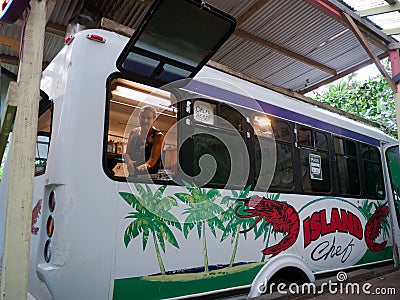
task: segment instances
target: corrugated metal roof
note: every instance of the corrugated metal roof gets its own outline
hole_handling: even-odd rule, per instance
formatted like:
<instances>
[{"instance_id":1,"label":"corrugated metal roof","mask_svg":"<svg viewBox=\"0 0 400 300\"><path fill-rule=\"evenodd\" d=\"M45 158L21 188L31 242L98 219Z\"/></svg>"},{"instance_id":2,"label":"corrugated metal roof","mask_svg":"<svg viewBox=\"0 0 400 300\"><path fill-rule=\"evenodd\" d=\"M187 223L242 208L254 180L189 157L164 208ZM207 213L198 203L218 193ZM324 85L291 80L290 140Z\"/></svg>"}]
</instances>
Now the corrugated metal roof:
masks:
<instances>
[{"instance_id":1,"label":"corrugated metal roof","mask_svg":"<svg viewBox=\"0 0 400 300\"><path fill-rule=\"evenodd\" d=\"M278 86L294 90L299 90L313 86L317 87L318 83L336 77L332 72L340 73L371 59L367 54L354 34L340 17L327 11L324 7L318 4L322 1L334 11L339 11L343 4L353 2L353 8L358 10L365 1L319 0L293 0L289 1L271 0L207 0L206 2L234 16L239 21L238 30L214 56L213 60L234 71L248 75ZM66 28L70 19L79 14L89 15L94 21L92 26L99 26L100 17L104 17L132 28L137 28L152 1L144 0L58 0L49 20L50 25ZM367 24L348 8L344 7L345 11L352 16L354 20L381 44L381 49L370 41L369 45L373 48L376 55L387 55L386 45L392 40L380 32L371 24ZM56 55L63 45L64 36L47 33L45 39L44 61L48 62ZM0 35L20 39L21 26L16 25L8 26L2 25L0 29ZM19 54L5 46L0 46L0 55L15 57ZM372 7L387 5L385 1L373 1Z\"/></svg>"}]
</instances>

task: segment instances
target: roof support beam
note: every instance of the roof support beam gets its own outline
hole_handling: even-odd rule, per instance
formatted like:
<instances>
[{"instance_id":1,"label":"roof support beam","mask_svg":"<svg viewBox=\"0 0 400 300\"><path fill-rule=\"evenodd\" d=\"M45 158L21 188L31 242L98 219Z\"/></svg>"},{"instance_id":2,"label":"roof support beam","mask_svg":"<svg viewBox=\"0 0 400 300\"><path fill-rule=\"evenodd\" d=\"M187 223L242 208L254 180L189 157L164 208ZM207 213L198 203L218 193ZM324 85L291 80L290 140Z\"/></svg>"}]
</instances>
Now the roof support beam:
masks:
<instances>
[{"instance_id":1,"label":"roof support beam","mask_svg":"<svg viewBox=\"0 0 400 300\"><path fill-rule=\"evenodd\" d=\"M373 58L364 62L337 74L336 76L330 77L320 82L310 86L300 91L298 93L305 94L318 88L324 85L328 84L345 76L353 73L357 71L362 68L374 63L374 62ZM384 53L378 56L380 60L387 57L389 53Z\"/></svg>"},{"instance_id":2,"label":"roof support beam","mask_svg":"<svg viewBox=\"0 0 400 300\"><path fill-rule=\"evenodd\" d=\"M0 162L2 161L6 146L8 141L9 135L12 130L12 128L15 118L17 107L17 103L15 96L17 92L17 85L15 81L11 81L9 85L7 94L6 99L6 103L1 120L0 129Z\"/></svg>"},{"instance_id":3,"label":"roof support beam","mask_svg":"<svg viewBox=\"0 0 400 300\"><path fill-rule=\"evenodd\" d=\"M394 3L394 4L387 5L379 7L372 8L370 9L360 10L356 12L360 17L365 17L380 14L387 13L400 10L400 2L399 4L396 0Z\"/></svg>"},{"instance_id":4,"label":"roof support beam","mask_svg":"<svg viewBox=\"0 0 400 300\"><path fill-rule=\"evenodd\" d=\"M354 20L348 14L343 12L343 17L347 22L348 23L350 28L356 36L357 38L360 42L364 49L368 54L374 61L378 69L387 81L390 86L395 93L396 91L396 86L394 82L384 67L381 63L379 59L360 30Z\"/></svg>"},{"instance_id":5,"label":"roof support beam","mask_svg":"<svg viewBox=\"0 0 400 300\"><path fill-rule=\"evenodd\" d=\"M66 27L64 26L53 23L47 23L46 26L46 32L48 32L59 36L63 36L64 37L66 33ZM20 19L18 19L14 24L22 27L22 20Z\"/></svg>"},{"instance_id":6,"label":"roof support beam","mask_svg":"<svg viewBox=\"0 0 400 300\"><path fill-rule=\"evenodd\" d=\"M335 75L337 70L335 70L315 61L293 52L273 43L251 34L243 30L239 29L244 23L271 0L259 0L237 18L237 28L234 33L236 35L240 37L259 44L284 54L294 59L302 62L306 64L311 65L326 72Z\"/></svg>"},{"instance_id":7,"label":"roof support beam","mask_svg":"<svg viewBox=\"0 0 400 300\"><path fill-rule=\"evenodd\" d=\"M117 33L128 37L130 38L133 34L134 33L134 29L131 28L104 17L102 17L100 23L100 27Z\"/></svg>"},{"instance_id":8,"label":"roof support beam","mask_svg":"<svg viewBox=\"0 0 400 300\"><path fill-rule=\"evenodd\" d=\"M19 58L16 56L4 55L0 55L0 59L1 63L12 65L14 66L18 66L19 64ZM45 61L43 61L43 71L49 64L49 62Z\"/></svg>"},{"instance_id":9,"label":"roof support beam","mask_svg":"<svg viewBox=\"0 0 400 300\"><path fill-rule=\"evenodd\" d=\"M253 15L262 7L267 4L270 0L259 0L246 11L241 15L237 18L237 28L238 28Z\"/></svg>"},{"instance_id":10,"label":"roof support beam","mask_svg":"<svg viewBox=\"0 0 400 300\"><path fill-rule=\"evenodd\" d=\"M384 34L379 30L373 26L368 22L359 16L337 0L304 0L304 1L325 13L345 26L348 27L346 20L342 17L338 17L336 11L341 11L346 13L356 20L360 24L362 24L362 28L361 26L360 29L368 40L370 42L384 51L387 51L387 44L393 41L393 39ZM326 6L327 5L336 12L329 12ZM322 5L323 2L326 5ZM388 43L383 42L385 41Z\"/></svg>"},{"instance_id":11,"label":"roof support beam","mask_svg":"<svg viewBox=\"0 0 400 300\"><path fill-rule=\"evenodd\" d=\"M10 47L10 49L18 53L20 49L20 40L9 37L4 35L0 35L0 45L4 45Z\"/></svg>"},{"instance_id":12,"label":"roof support beam","mask_svg":"<svg viewBox=\"0 0 400 300\"><path fill-rule=\"evenodd\" d=\"M320 63L294 52L286 49L280 46L268 41L249 33L239 29L237 29L234 34L242 38L259 44L279 52L294 59L315 67L328 73L335 75L337 74L336 70L328 67Z\"/></svg>"},{"instance_id":13,"label":"roof support beam","mask_svg":"<svg viewBox=\"0 0 400 300\"><path fill-rule=\"evenodd\" d=\"M0 54L0 59L1 63L8 64L16 66L18 66L19 62L19 60L17 56L13 56L7 55L2 54L1 56Z\"/></svg>"},{"instance_id":14,"label":"roof support beam","mask_svg":"<svg viewBox=\"0 0 400 300\"><path fill-rule=\"evenodd\" d=\"M51 23L47 23L46 26L46 32L47 32L60 36L65 36L66 32L66 27L57 24Z\"/></svg>"}]
</instances>

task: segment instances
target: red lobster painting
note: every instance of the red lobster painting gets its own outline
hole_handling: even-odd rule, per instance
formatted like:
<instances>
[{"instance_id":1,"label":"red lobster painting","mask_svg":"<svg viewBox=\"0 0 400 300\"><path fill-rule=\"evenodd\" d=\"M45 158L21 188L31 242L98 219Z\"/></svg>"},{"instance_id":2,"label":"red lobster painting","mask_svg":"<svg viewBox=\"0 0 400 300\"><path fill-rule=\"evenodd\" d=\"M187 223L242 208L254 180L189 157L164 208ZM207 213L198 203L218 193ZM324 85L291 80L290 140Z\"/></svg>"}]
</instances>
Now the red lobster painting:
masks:
<instances>
[{"instance_id":1,"label":"red lobster painting","mask_svg":"<svg viewBox=\"0 0 400 300\"><path fill-rule=\"evenodd\" d=\"M283 239L277 244L266 248L262 251L264 255L270 255L274 256L287 249L294 244L298 236L300 228L300 220L297 211L289 204L265 198L266 197L254 197L256 198L236 199L239 201L243 201L248 208L242 210L247 214L240 214L239 211L240 205L236 209L236 216L240 218L257 218L254 223L250 228L241 231L241 233L247 232L251 230L263 219L265 220L267 225L271 224L274 232L286 233Z\"/></svg>"},{"instance_id":2,"label":"red lobster painting","mask_svg":"<svg viewBox=\"0 0 400 300\"><path fill-rule=\"evenodd\" d=\"M377 252L382 250L386 247L387 241L380 243L376 243L374 240L379 236L382 222L385 222L385 218L389 213L389 207L386 205L382 205L377 207L375 211L372 215L368 220L364 230L365 241L367 246L371 252Z\"/></svg>"},{"instance_id":3,"label":"red lobster painting","mask_svg":"<svg viewBox=\"0 0 400 300\"><path fill-rule=\"evenodd\" d=\"M33 235L37 235L39 230L39 228L35 226L37 222L39 215L41 211L42 203L42 199L40 199L35 206L32 211L32 217L31 228L31 232Z\"/></svg>"}]
</instances>

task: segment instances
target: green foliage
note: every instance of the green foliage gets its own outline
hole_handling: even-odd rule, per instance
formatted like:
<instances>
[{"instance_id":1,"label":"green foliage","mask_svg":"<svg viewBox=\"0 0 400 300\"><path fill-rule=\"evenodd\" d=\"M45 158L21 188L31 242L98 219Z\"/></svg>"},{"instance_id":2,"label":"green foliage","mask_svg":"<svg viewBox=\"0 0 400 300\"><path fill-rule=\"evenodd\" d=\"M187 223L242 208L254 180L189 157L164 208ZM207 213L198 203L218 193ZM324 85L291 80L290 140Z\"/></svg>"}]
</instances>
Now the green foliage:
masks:
<instances>
[{"instance_id":1,"label":"green foliage","mask_svg":"<svg viewBox=\"0 0 400 300\"><path fill-rule=\"evenodd\" d=\"M211 189L207 192L205 189L198 187L194 184L192 185L187 182L183 181L183 184L190 193L175 193L175 195L179 200L188 205L188 206L183 213L187 215L183 229L184 235L186 239L191 230L196 227L199 239L201 238L203 242L203 250L204 266L205 272L209 272L208 263L208 259L205 230L207 225L211 232L216 238L216 232L215 227L223 231L225 230L224 225L217 215L221 215L224 211L218 204L214 203L217 197L221 196L220 192L215 189Z\"/></svg>"},{"instance_id":2,"label":"green foliage","mask_svg":"<svg viewBox=\"0 0 400 300\"><path fill-rule=\"evenodd\" d=\"M181 201L189 206L189 207L185 209L184 214L188 215L185 221L183 231L186 238L188 234L196 225L199 238L202 236L201 231L203 222L207 222L207 224L214 236L216 236L215 227L224 230L222 222L218 219L218 215L222 214L224 210L219 205L214 202L216 198L220 196L220 192L215 189L211 189L207 192L203 189L194 185L193 186L186 182L183 182L185 186L190 193L176 193L175 196Z\"/></svg>"},{"instance_id":3,"label":"green foliage","mask_svg":"<svg viewBox=\"0 0 400 300\"><path fill-rule=\"evenodd\" d=\"M182 229L180 223L176 217L169 212L172 208L178 205L177 200L170 196L163 196L166 186L161 186L153 193L148 185L142 185L134 183L135 187L139 194L139 196L130 193L120 192L121 197L136 211L128 213L127 219L132 220L125 231L124 238L124 243L127 248L132 240L142 234L142 247L144 251L147 245L149 236L152 235L161 273L165 275L165 268L159 250L159 245L165 253L165 241L167 241L176 248L179 248L179 244L169 226L172 226L181 231Z\"/></svg>"},{"instance_id":4,"label":"green foliage","mask_svg":"<svg viewBox=\"0 0 400 300\"><path fill-rule=\"evenodd\" d=\"M383 131L393 136L397 137L396 117L395 112L394 95L388 84L382 75L365 82L359 82L355 80L356 73L354 73L348 77L327 85L325 91L321 92L316 92L311 96L316 100L349 113L377 123Z\"/></svg>"},{"instance_id":5,"label":"green foliage","mask_svg":"<svg viewBox=\"0 0 400 300\"><path fill-rule=\"evenodd\" d=\"M243 199L247 198L251 188L250 184L246 189L238 192L234 190L231 190L232 196L226 196L222 199L221 203L227 205L228 209L222 213L220 219L223 223L228 222L224 229L221 239L223 242L229 235L231 238L231 243L233 243L237 235L241 229L246 229L251 226L252 220L250 219L240 218L236 216L236 209L243 210L245 206L243 201L236 201L239 199ZM243 232L246 239L247 237L247 232Z\"/></svg>"}]
</instances>

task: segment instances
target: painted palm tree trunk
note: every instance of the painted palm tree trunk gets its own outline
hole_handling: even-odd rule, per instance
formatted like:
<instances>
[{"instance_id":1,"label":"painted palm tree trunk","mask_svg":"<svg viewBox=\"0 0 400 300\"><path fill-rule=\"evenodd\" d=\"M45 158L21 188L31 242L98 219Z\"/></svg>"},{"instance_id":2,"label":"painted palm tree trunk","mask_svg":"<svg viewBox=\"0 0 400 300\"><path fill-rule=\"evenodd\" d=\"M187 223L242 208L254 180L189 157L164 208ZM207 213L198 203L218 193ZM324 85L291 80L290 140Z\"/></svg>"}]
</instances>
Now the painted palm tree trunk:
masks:
<instances>
[{"instance_id":1,"label":"painted palm tree trunk","mask_svg":"<svg viewBox=\"0 0 400 300\"><path fill-rule=\"evenodd\" d=\"M202 232L203 248L203 252L204 264L205 272L209 272L208 261L207 247L206 243L206 239L205 230L206 226L205 221L202 221Z\"/></svg>"},{"instance_id":2,"label":"painted palm tree trunk","mask_svg":"<svg viewBox=\"0 0 400 300\"><path fill-rule=\"evenodd\" d=\"M239 238L240 230L241 225L239 224L237 227L236 237L235 238L235 242L231 257L229 265L229 267L232 267L234 262L237 250Z\"/></svg>"},{"instance_id":3,"label":"painted palm tree trunk","mask_svg":"<svg viewBox=\"0 0 400 300\"><path fill-rule=\"evenodd\" d=\"M156 254L160 269L162 275L165 275L166 273L164 265L162 259L159 249L159 248L156 237L156 233L153 232L153 239L155 247Z\"/></svg>"}]
</instances>

